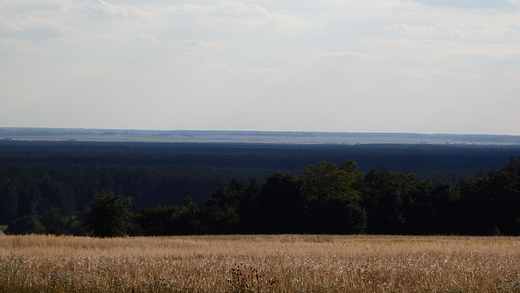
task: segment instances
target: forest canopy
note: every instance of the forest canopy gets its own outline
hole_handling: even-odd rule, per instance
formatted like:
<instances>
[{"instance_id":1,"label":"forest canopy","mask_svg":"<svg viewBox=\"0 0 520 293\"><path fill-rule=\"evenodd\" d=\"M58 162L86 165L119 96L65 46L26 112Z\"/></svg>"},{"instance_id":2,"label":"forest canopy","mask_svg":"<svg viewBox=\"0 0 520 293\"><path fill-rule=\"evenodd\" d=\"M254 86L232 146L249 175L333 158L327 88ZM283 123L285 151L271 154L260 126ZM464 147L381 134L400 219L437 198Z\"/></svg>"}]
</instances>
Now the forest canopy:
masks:
<instances>
[{"instance_id":1,"label":"forest canopy","mask_svg":"<svg viewBox=\"0 0 520 293\"><path fill-rule=\"evenodd\" d=\"M114 235L104 234L100 236L257 233L400 234L455 234L488 235L499 234L520 235L520 163L514 158L520 154L520 147L508 146L378 145L268 145L234 144L48 142L1 141L0 146L0 224L9 225L6 232L14 234L34 233L77 234L93 233L84 222L101 194L128 199L128 223ZM498 172L493 167L502 167Z\"/></svg>"}]
</instances>

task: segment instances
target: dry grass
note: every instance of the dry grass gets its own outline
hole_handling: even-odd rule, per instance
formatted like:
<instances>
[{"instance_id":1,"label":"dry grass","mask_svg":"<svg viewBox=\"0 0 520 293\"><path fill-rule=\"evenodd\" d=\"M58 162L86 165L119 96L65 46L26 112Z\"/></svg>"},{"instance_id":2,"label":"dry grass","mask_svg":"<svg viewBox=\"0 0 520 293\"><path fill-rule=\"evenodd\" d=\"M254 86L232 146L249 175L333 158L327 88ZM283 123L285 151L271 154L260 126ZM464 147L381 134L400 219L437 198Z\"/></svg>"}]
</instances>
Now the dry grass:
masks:
<instances>
[{"instance_id":1,"label":"dry grass","mask_svg":"<svg viewBox=\"0 0 520 293\"><path fill-rule=\"evenodd\" d=\"M83 237L32 236L0 236L0 292L427 292L520 292L520 239L512 237L434 237L285 235L277 236L205 236L99 239Z\"/></svg>"}]
</instances>

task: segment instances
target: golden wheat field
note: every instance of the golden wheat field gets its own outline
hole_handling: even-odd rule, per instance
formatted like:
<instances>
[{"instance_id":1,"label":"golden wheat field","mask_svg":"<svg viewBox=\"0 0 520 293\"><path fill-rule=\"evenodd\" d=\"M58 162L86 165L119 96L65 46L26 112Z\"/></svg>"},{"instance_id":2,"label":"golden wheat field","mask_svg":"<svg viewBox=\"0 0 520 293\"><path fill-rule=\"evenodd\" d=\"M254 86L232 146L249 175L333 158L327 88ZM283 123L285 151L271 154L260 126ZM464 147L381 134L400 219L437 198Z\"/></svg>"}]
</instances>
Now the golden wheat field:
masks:
<instances>
[{"instance_id":1,"label":"golden wheat field","mask_svg":"<svg viewBox=\"0 0 520 293\"><path fill-rule=\"evenodd\" d=\"M520 239L513 237L417 237L395 236L331 236L327 235L227 236L142 237L102 239L83 237L30 235L0 237L0 292L286 292L520 292Z\"/></svg>"}]
</instances>

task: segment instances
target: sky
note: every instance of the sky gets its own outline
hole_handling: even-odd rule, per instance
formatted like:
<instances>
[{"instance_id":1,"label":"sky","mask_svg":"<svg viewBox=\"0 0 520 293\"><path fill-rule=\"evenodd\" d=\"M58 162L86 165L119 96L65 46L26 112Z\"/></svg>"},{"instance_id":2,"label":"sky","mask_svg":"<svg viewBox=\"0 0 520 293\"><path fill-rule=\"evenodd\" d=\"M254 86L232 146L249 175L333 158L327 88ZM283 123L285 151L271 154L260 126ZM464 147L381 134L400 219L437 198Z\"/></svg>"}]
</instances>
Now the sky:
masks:
<instances>
[{"instance_id":1,"label":"sky","mask_svg":"<svg viewBox=\"0 0 520 293\"><path fill-rule=\"evenodd\" d=\"M0 0L0 127L41 127L168 130L231 130L495 134L520 135L520 0L232 0L226 1L196 0L188 1L147 0Z\"/></svg>"}]
</instances>

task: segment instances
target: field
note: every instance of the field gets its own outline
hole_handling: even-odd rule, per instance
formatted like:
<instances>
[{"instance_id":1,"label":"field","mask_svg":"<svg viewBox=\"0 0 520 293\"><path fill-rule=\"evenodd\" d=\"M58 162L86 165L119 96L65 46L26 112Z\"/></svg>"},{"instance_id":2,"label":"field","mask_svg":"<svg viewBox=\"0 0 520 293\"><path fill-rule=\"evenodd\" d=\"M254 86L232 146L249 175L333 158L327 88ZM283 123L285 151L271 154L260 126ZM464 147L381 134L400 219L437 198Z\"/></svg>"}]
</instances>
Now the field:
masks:
<instances>
[{"instance_id":1,"label":"field","mask_svg":"<svg viewBox=\"0 0 520 293\"><path fill-rule=\"evenodd\" d=\"M374 236L287 235L275 236L202 236L100 239L81 237L30 236L0 236L0 292L520 292L520 239L511 237L430 237Z\"/></svg>"}]
</instances>

